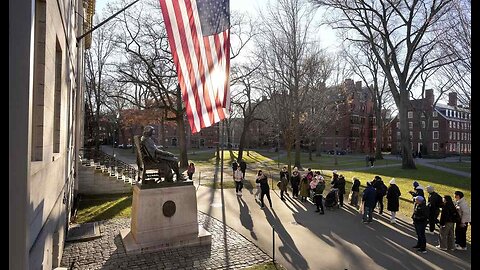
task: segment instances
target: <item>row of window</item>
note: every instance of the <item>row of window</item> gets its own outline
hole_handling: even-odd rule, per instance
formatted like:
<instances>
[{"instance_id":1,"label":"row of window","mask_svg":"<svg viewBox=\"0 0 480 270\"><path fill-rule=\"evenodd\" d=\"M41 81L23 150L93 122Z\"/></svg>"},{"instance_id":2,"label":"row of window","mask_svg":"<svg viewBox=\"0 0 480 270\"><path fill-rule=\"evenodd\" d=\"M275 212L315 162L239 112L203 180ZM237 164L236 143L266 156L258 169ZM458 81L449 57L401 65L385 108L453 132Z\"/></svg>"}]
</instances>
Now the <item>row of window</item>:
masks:
<instances>
[{"instance_id":1,"label":"row of window","mask_svg":"<svg viewBox=\"0 0 480 270\"><path fill-rule=\"evenodd\" d=\"M447 109L446 112L446 116L449 117L455 118L466 119L470 120L471 118L471 114L466 112L456 111ZM408 118L410 119L414 117L413 115L414 115L413 111L409 111L408 114ZM433 111L432 114L433 117L437 117L438 115L437 111ZM423 113L421 113L421 117L425 117Z\"/></svg>"},{"instance_id":2,"label":"row of window","mask_svg":"<svg viewBox=\"0 0 480 270\"><path fill-rule=\"evenodd\" d=\"M469 113L459 111L451 110L447 109L446 112L446 116L449 117L464 119L471 119L471 114Z\"/></svg>"},{"instance_id":3,"label":"row of window","mask_svg":"<svg viewBox=\"0 0 480 270\"><path fill-rule=\"evenodd\" d=\"M469 122L465 122L449 121L449 128L468 130L471 130L471 124Z\"/></svg>"},{"instance_id":4,"label":"row of window","mask_svg":"<svg viewBox=\"0 0 480 270\"><path fill-rule=\"evenodd\" d=\"M453 152L459 152L457 151L464 152L471 152L471 144L469 143L465 144L461 143L448 143L447 146L448 151Z\"/></svg>"},{"instance_id":5,"label":"row of window","mask_svg":"<svg viewBox=\"0 0 480 270\"><path fill-rule=\"evenodd\" d=\"M433 131L432 134L432 139L439 139L439 131ZM418 138L419 140L423 139L422 134L422 132L418 132ZM399 140L401 135L400 131L397 131L397 140ZM413 131L410 131L409 133L410 139L413 139Z\"/></svg>"},{"instance_id":6,"label":"row of window","mask_svg":"<svg viewBox=\"0 0 480 270\"><path fill-rule=\"evenodd\" d=\"M413 111L408 111L407 116L410 119L414 117L413 114L414 114ZM438 116L438 112L437 111L433 111L432 114L433 117L437 117ZM421 117L423 118L425 117L424 113L421 113Z\"/></svg>"},{"instance_id":7,"label":"row of window","mask_svg":"<svg viewBox=\"0 0 480 270\"><path fill-rule=\"evenodd\" d=\"M464 140L471 141L471 133L466 133L454 132L450 131L449 134L449 140Z\"/></svg>"},{"instance_id":8,"label":"row of window","mask_svg":"<svg viewBox=\"0 0 480 270\"><path fill-rule=\"evenodd\" d=\"M432 127L434 128L438 128L439 126L439 121L437 120L433 120L432 123ZM413 129L413 122L408 122L409 129ZM422 123L422 128L425 128L426 125L424 120L423 122L422 120L421 125ZM399 120L396 124L396 127L399 128L400 128L400 124Z\"/></svg>"}]
</instances>

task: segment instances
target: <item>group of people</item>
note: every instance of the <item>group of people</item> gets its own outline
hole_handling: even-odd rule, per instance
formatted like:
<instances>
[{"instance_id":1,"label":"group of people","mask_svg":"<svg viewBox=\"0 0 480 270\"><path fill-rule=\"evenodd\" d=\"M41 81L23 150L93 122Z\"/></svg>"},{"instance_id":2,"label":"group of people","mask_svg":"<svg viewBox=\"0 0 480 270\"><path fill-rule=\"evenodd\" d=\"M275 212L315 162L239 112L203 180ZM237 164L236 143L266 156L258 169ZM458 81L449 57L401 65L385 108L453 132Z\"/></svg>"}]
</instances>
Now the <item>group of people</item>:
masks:
<instances>
[{"instance_id":1,"label":"group of people","mask_svg":"<svg viewBox=\"0 0 480 270\"><path fill-rule=\"evenodd\" d=\"M428 224L428 231L432 233L439 227L439 244L437 248L444 250L466 250L466 234L470 218L470 209L465 201L463 191L454 191L454 199L450 195L440 196L432 186L426 186L427 198L423 191L424 187L414 180L413 184L414 190L409 192L412 196L414 204L412 218L417 236L417 244L413 247L422 253L426 253L426 240L425 233ZM360 189L361 181L356 177L351 178L353 183L347 202L361 211L364 224L372 222L374 209L378 207L378 214L383 214L384 207L383 200L387 198L387 209L390 213L390 223L396 224L396 214L399 210L401 191L393 177L389 182L388 188L380 176L375 176L373 180L366 182L366 187L360 195ZM319 171L314 172L309 168L302 176L295 166L290 177L286 165L280 172L280 180L278 184L281 200L285 200L285 196L290 196L288 192L288 184L290 183L292 190L292 197L306 202L308 197L316 206L316 212L324 214L324 201L323 193L326 187L326 181ZM264 197L266 196L271 208L272 204L269 192L270 188L268 184L267 177L262 170L258 170L256 180L257 187L255 198L264 209ZM337 194L339 207L343 207L346 178L335 170L332 173L331 190ZM244 173L239 165L234 174L235 181L244 179ZM241 193L241 187L235 191ZM325 203L327 208L328 194Z\"/></svg>"},{"instance_id":2,"label":"group of people","mask_svg":"<svg viewBox=\"0 0 480 270\"><path fill-rule=\"evenodd\" d=\"M449 195L440 196L432 186L425 187L428 197L425 195L423 186L414 180L413 184L414 190L408 192L412 195L412 199L414 204L412 218L417 236L417 243L413 248L422 253L426 253L426 238L425 234L428 226L428 232L434 234L435 228L439 226L439 243L436 247L442 250L466 250L466 234L468 226L470 222L470 209L465 201L463 192L459 191L454 191L454 199ZM399 199L401 195L399 187L397 186L394 177L390 181L387 188L379 176L375 176L373 180L367 182L367 186L363 192L362 199L363 222L366 223L372 222L372 216L373 210L378 206L380 215L383 211L383 197L386 196L387 200L387 210L391 212L390 223L396 223L396 213L399 209ZM352 195L350 204L357 206L359 180L355 177L353 178Z\"/></svg>"},{"instance_id":3,"label":"group of people","mask_svg":"<svg viewBox=\"0 0 480 270\"><path fill-rule=\"evenodd\" d=\"M425 232L428 224L428 231L432 233L435 231L435 227L439 226L439 243L436 247L442 250L466 250L466 236L468 225L471 221L470 209L466 203L463 191L454 191L454 197L447 195L442 196L437 193L432 186L427 186L426 189L428 195L427 199L423 187L416 180L413 183L414 190L409 192L412 196L414 201L414 207L412 217L417 236L417 244L412 248L416 248L419 252L426 253L426 239Z\"/></svg>"}]
</instances>

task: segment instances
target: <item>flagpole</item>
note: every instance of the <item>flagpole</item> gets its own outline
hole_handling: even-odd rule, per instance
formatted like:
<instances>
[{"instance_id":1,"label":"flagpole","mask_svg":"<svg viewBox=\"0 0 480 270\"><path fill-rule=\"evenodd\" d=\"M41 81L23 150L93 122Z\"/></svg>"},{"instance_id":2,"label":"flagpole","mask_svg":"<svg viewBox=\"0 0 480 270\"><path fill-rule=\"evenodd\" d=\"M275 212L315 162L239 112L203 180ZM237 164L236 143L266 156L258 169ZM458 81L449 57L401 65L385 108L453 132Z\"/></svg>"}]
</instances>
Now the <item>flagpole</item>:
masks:
<instances>
[{"instance_id":1,"label":"flagpole","mask_svg":"<svg viewBox=\"0 0 480 270\"><path fill-rule=\"evenodd\" d=\"M221 165L220 172L221 172L220 179L221 187L223 190L223 173L224 155L224 151L223 153L224 148L223 143L224 145L224 120L223 120L219 123L221 126L221 140L220 138L221 146L220 150L221 152Z\"/></svg>"}]
</instances>

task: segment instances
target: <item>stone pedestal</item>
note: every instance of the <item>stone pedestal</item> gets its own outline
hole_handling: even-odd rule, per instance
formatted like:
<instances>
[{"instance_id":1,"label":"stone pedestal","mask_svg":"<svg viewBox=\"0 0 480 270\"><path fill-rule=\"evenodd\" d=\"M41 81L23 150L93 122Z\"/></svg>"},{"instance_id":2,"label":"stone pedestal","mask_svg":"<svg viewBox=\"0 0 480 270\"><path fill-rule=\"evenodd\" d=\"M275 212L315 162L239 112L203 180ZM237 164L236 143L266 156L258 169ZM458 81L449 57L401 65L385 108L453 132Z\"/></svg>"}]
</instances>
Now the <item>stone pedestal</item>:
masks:
<instances>
[{"instance_id":1,"label":"stone pedestal","mask_svg":"<svg viewBox=\"0 0 480 270\"><path fill-rule=\"evenodd\" d=\"M211 243L211 234L198 224L197 211L197 203L195 191L195 187L189 183L178 186L174 185L145 188L140 185L135 185L133 189L133 195L131 221L131 228L120 231L122 240L126 250L127 254L146 252L184 246L206 245Z\"/></svg>"}]
</instances>

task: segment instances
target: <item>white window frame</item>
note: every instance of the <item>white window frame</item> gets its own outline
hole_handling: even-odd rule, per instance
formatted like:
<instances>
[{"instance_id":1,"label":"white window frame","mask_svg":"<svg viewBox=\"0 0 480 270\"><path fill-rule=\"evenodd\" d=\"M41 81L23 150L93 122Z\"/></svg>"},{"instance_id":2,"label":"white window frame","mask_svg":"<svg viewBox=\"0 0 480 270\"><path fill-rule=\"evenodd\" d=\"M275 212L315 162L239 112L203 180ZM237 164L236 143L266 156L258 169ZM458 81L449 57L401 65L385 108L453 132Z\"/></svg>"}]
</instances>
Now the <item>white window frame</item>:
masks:
<instances>
[{"instance_id":1,"label":"white window frame","mask_svg":"<svg viewBox=\"0 0 480 270\"><path fill-rule=\"evenodd\" d=\"M439 121L437 120L433 120L432 123L432 127L434 128L438 128L439 126Z\"/></svg>"},{"instance_id":2,"label":"white window frame","mask_svg":"<svg viewBox=\"0 0 480 270\"><path fill-rule=\"evenodd\" d=\"M435 109L432 113L433 118L434 117L437 117L438 115L437 111Z\"/></svg>"},{"instance_id":3,"label":"white window frame","mask_svg":"<svg viewBox=\"0 0 480 270\"><path fill-rule=\"evenodd\" d=\"M423 122L422 120L422 128L424 129L426 125L424 120Z\"/></svg>"},{"instance_id":4,"label":"white window frame","mask_svg":"<svg viewBox=\"0 0 480 270\"><path fill-rule=\"evenodd\" d=\"M449 128L452 128L452 121L449 121Z\"/></svg>"},{"instance_id":5,"label":"white window frame","mask_svg":"<svg viewBox=\"0 0 480 270\"><path fill-rule=\"evenodd\" d=\"M439 131L433 131L432 134L432 139L439 139Z\"/></svg>"},{"instance_id":6,"label":"white window frame","mask_svg":"<svg viewBox=\"0 0 480 270\"><path fill-rule=\"evenodd\" d=\"M419 135L419 140L422 140L422 132L420 130Z\"/></svg>"},{"instance_id":7,"label":"white window frame","mask_svg":"<svg viewBox=\"0 0 480 270\"><path fill-rule=\"evenodd\" d=\"M438 149L438 144L439 143L436 142L432 143L432 151L436 151L437 153Z\"/></svg>"},{"instance_id":8,"label":"white window frame","mask_svg":"<svg viewBox=\"0 0 480 270\"><path fill-rule=\"evenodd\" d=\"M413 139L413 131L409 131L409 136L412 141Z\"/></svg>"},{"instance_id":9,"label":"white window frame","mask_svg":"<svg viewBox=\"0 0 480 270\"><path fill-rule=\"evenodd\" d=\"M407 114L409 119L413 118L413 111L408 111L408 113Z\"/></svg>"},{"instance_id":10,"label":"white window frame","mask_svg":"<svg viewBox=\"0 0 480 270\"><path fill-rule=\"evenodd\" d=\"M400 123L399 120L396 124L396 128L400 128Z\"/></svg>"},{"instance_id":11,"label":"white window frame","mask_svg":"<svg viewBox=\"0 0 480 270\"><path fill-rule=\"evenodd\" d=\"M413 122L408 122L409 129L413 129Z\"/></svg>"},{"instance_id":12,"label":"white window frame","mask_svg":"<svg viewBox=\"0 0 480 270\"><path fill-rule=\"evenodd\" d=\"M452 140L452 131L450 131L449 134L449 140Z\"/></svg>"}]
</instances>

